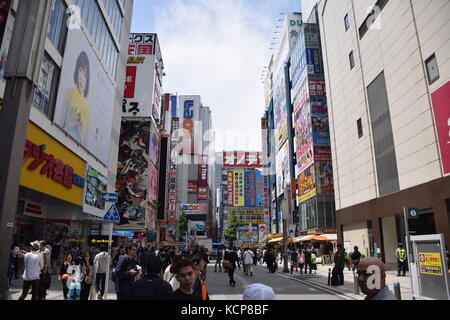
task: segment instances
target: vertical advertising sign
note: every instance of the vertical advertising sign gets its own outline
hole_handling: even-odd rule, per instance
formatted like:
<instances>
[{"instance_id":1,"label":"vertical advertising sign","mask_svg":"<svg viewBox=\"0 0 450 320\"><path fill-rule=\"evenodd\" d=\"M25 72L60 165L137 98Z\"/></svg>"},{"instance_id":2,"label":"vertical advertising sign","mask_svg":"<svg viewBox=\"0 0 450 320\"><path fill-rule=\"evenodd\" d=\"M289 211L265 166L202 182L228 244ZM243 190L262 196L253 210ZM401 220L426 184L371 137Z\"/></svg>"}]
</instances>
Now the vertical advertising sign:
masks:
<instances>
[{"instance_id":1,"label":"vertical advertising sign","mask_svg":"<svg viewBox=\"0 0 450 320\"><path fill-rule=\"evenodd\" d=\"M69 29L67 39L63 65L61 73L58 93L55 106L54 122L76 141L90 152L104 164L108 163L114 108L115 88L84 33L81 29Z\"/></svg>"},{"instance_id":2,"label":"vertical advertising sign","mask_svg":"<svg viewBox=\"0 0 450 320\"><path fill-rule=\"evenodd\" d=\"M156 58L155 54L156 34L130 34L129 40L128 57L127 63L125 85L122 113L122 117L150 117L152 114L152 106L154 99L155 75L155 68Z\"/></svg>"},{"instance_id":3,"label":"vertical advertising sign","mask_svg":"<svg viewBox=\"0 0 450 320\"><path fill-rule=\"evenodd\" d=\"M256 190L255 203L256 207L263 207L263 191L264 187L263 178L261 173L259 170L255 172L255 178Z\"/></svg>"},{"instance_id":4,"label":"vertical advertising sign","mask_svg":"<svg viewBox=\"0 0 450 320\"><path fill-rule=\"evenodd\" d=\"M229 207L233 207L234 205L234 176L233 171L228 171L227 176L227 206Z\"/></svg>"},{"instance_id":5,"label":"vertical advertising sign","mask_svg":"<svg viewBox=\"0 0 450 320\"><path fill-rule=\"evenodd\" d=\"M173 116L171 123L171 130L170 159L169 182L169 202L168 217L167 221L169 226L169 234L175 234L176 214L176 209L177 193L176 189L177 175L177 165L176 163L177 159L174 150L178 142L177 137L173 135L178 131L179 125L179 119ZM172 101L172 108L173 106L173 99Z\"/></svg>"},{"instance_id":6,"label":"vertical advertising sign","mask_svg":"<svg viewBox=\"0 0 450 320\"><path fill-rule=\"evenodd\" d=\"M208 156L202 156L201 159L200 163L198 166L198 200L207 200L208 198Z\"/></svg>"},{"instance_id":7,"label":"vertical advertising sign","mask_svg":"<svg viewBox=\"0 0 450 320\"><path fill-rule=\"evenodd\" d=\"M315 167L316 166L312 165L311 166L301 173L298 179L299 195L299 203L301 203L315 196L316 194L315 172Z\"/></svg>"},{"instance_id":8,"label":"vertical advertising sign","mask_svg":"<svg viewBox=\"0 0 450 320\"><path fill-rule=\"evenodd\" d=\"M245 198L244 189L245 191L244 182L244 171L234 171L234 206L237 207L244 207L245 205Z\"/></svg>"},{"instance_id":9,"label":"vertical advertising sign","mask_svg":"<svg viewBox=\"0 0 450 320\"><path fill-rule=\"evenodd\" d=\"M255 207L256 205L256 185L255 172L253 171L246 171L245 174L245 206L248 207Z\"/></svg>"},{"instance_id":10,"label":"vertical advertising sign","mask_svg":"<svg viewBox=\"0 0 450 320\"><path fill-rule=\"evenodd\" d=\"M329 124L328 113L326 103L320 103L316 102L311 105L312 121L312 130L314 145L317 146L330 146L330 141Z\"/></svg>"},{"instance_id":11,"label":"vertical advertising sign","mask_svg":"<svg viewBox=\"0 0 450 320\"><path fill-rule=\"evenodd\" d=\"M444 174L450 174L450 105L450 81L431 94L432 99L434 114L434 119L436 124L436 128L438 135L439 144L440 148L441 160L442 165Z\"/></svg>"},{"instance_id":12,"label":"vertical advertising sign","mask_svg":"<svg viewBox=\"0 0 450 320\"><path fill-rule=\"evenodd\" d=\"M152 165L150 165L149 168L149 183L148 196L148 200L155 202L158 200L158 172L156 168Z\"/></svg>"}]
</instances>

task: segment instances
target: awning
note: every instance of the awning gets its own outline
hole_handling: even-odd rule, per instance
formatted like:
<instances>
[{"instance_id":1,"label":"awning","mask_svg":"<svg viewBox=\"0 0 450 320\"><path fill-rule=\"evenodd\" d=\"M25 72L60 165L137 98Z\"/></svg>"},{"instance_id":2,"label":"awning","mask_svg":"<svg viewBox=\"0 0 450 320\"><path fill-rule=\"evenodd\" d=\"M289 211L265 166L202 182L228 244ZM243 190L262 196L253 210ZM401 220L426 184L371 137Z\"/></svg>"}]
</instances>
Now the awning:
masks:
<instances>
[{"instance_id":1,"label":"awning","mask_svg":"<svg viewBox=\"0 0 450 320\"><path fill-rule=\"evenodd\" d=\"M269 241L267 242L269 243L274 243L278 242L283 241L283 237L278 237L273 239ZM288 238L288 242L291 243L293 239L292 238Z\"/></svg>"},{"instance_id":2,"label":"awning","mask_svg":"<svg viewBox=\"0 0 450 320\"><path fill-rule=\"evenodd\" d=\"M293 242L295 243L309 241L315 240L316 241L336 241L337 239L337 234L314 234L316 235L311 235L295 238Z\"/></svg>"}]
</instances>

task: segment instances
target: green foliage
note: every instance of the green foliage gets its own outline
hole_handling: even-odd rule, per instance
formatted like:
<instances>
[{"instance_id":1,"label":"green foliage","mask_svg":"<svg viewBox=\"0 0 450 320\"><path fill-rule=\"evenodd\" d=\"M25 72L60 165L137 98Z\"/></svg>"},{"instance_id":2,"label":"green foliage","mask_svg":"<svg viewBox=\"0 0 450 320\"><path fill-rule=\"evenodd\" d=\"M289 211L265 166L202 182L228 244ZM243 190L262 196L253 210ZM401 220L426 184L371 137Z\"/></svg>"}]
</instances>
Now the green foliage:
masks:
<instances>
[{"instance_id":1,"label":"green foliage","mask_svg":"<svg viewBox=\"0 0 450 320\"><path fill-rule=\"evenodd\" d=\"M230 217L227 224L227 228L224 231L224 235L225 239L229 242L231 247L234 246L234 242L236 241L236 237L237 231L239 226L236 214L237 213L233 212Z\"/></svg>"},{"instance_id":2,"label":"green foliage","mask_svg":"<svg viewBox=\"0 0 450 320\"><path fill-rule=\"evenodd\" d=\"M184 212L181 212L180 217L179 227L180 237L184 237L185 239L188 229L188 220Z\"/></svg>"}]
</instances>

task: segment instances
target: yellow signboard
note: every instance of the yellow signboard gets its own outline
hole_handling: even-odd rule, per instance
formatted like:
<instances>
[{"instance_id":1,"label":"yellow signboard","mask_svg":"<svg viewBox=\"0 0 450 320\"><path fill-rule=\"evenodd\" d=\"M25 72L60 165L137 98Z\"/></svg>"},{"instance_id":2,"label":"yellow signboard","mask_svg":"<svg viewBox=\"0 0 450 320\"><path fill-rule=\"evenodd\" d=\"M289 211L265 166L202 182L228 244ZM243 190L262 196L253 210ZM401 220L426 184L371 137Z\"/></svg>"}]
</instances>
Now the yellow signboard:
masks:
<instances>
[{"instance_id":1,"label":"yellow signboard","mask_svg":"<svg viewBox=\"0 0 450 320\"><path fill-rule=\"evenodd\" d=\"M443 276L443 266L442 262L441 255L440 253L419 253L419 257L420 273L425 274L440 276Z\"/></svg>"},{"instance_id":2,"label":"yellow signboard","mask_svg":"<svg viewBox=\"0 0 450 320\"><path fill-rule=\"evenodd\" d=\"M244 181L244 171L234 171L234 206L237 207L243 207L245 206Z\"/></svg>"},{"instance_id":3,"label":"yellow signboard","mask_svg":"<svg viewBox=\"0 0 450 320\"><path fill-rule=\"evenodd\" d=\"M29 122L27 133L27 137L20 179L20 185L66 201L81 207L82 203L83 189L86 163L34 124Z\"/></svg>"}]
</instances>

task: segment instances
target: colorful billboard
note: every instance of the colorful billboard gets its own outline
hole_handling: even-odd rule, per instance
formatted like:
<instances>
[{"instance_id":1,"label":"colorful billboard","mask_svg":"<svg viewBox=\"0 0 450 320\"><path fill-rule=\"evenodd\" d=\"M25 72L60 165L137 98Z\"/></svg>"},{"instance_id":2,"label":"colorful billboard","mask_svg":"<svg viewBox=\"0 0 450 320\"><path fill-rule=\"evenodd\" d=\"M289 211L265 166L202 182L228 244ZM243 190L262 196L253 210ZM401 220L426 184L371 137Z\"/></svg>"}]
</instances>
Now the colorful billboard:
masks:
<instances>
[{"instance_id":1,"label":"colorful billboard","mask_svg":"<svg viewBox=\"0 0 450 320\"><path fill-rule=\"evenodd\" d=\"M200 214L200 205L198 204L183 204L179 206L180 212L182 212L187 215L196 215Z\"/></svg>"},{"instance_id":2,"label":"colorful billboard","mask_svg":"<svg viewBox=\"0 0 450 320\"><path fill-rule=\"evenodd\" d=\"M332 163L330 162L316 162L315 165L316 169L317 191L318 194L333 194L334 190L333 175L333 170Z\"/></svg>"},{"instance_id":3,"label":"colorful billboard","mask_svg":"<svg viewBox=\"0 0 450 320\"><path fill-rule=\"evenodd\" d=\"M234 197L233 195L234 201L234 206L237 207L244 207L245 205L245 196L244 192L245 188L244 177L244 172L243 170L241 171L235 171L233 172L234 178Z\"/></svg>"},{"instance_id":4,"label":"colorful billboard","mask_svg":"<svg viewBox=\"0 0 450 320\"><path fill-rule=\"evenodd\" d=\"M101 210L105 210L105 202L103 202L101 197L102 193L107 191L108 180L105 176L101 174L95 169L88 166L86 178L86 185L85 204L96 208Z\"/></svg>"},{"instance_id":5,"label":"colorful billboard","mask_svg":"<svg viewBox=\"0 0 450 320\"><path fill-rule=\"evenodd\" d=\"M276 155L276 177L277 197L283 194L285 190L285 186L290 182L289 161L289 144L285 143L284 145Z\"/></svg>"},{"instance_id":6,"label":"colorful billboard","mask_svg":"<svg viewBox=\"0 0 450 320\"><path fill-rule=\"evenodd\" d=\"M151 143L150 158L152 162L155 167L158 167L160 140L158 132L156 128L152 122L151 127Z\"/></svg>"},{"instance_id":7,"label":"colorful billboard","mask_svg":"<svg viewBox=\"0 0 450 320\"><path fill-rule=\"evenodd\" d=\"M301 203L315 196L316 194L315 172L315 167L316 166L312 165L309 167L299 175L298 179L298 183L299 197L298 196L299 203Z\"/></svg>"},{"instance_id":8,"label":"colorful billboard","mask_svg":"<svg viewBox=\"0 0 450 320\"><path fill-rule=\"evenodd\" d=\"M149 181L148 196L148 200L153 202L157 202L158 198L158 172L156 168L151 164L149 166Z\"/></svg>"},{"instance_id":9,"label":"colorful billboard","mask_svg":"<svg viewBox=\"0 0 450 320\"><path fill-rule=\"evenodd\" d=\"M260 170L259 172L259 170L255 172L255 181L256 187L255 202L255 206L258 207L263 207L263 192L264 188L263 177Z\"/></svg>"},{"instance_id":10,"label":"colorful billboard","mask_svg":"<svg viewBox=\"0 0 450 320\"><path fill-rule=\"evenodd\" d=\"M253 171L246 171L245 174L245 206L248 207L255 207L256 205L256 181L255 172Z\"/></svg>"},{"instance_id":11,"label":"colorful billboard","mask_svg":"<svg viewBox=\"0 0 450 320\"><path fill-rule=\"evenodd\" d=\"M146 217L146 203L149 184L149 160L150 139L151 135L150 130L150 121L122 121L121 134L119 144L119 151L117 173L116 191L118 192L118 201L117 206L121 219L121 224L133 226L144 226Z\"/></svg>"},{"instance_id":12,"label":"colorful billboard","mask_svg":"<svg viewBox=\"0 0 450 320\"><path fill-rule=\"evenodd\" d=\"M444 85L431 94L432 99L434 114L434 118L438 135L438 140L440 148L441 160L442 165L444 174L450 174L450 105L450 81Z\"/></svg>"},{"instance_id":13,"label":"colorful billboard","mask_svg":"<svg viewBox=\"0 0 450 320\"><path fill-rule=\"evenodd\" d=\"M200 148L202 141L201 137L196 137L194 133L199 132L200 128L196 128L195 126L198 122L200 118L200 108L201 102L199 96L179 96L179 108L178 112L180 120L180 129L178 151L179 154L195 154Z\"/></svg>"},{"instance_id":14,"label":"colorful billboard","mask_svg":"<svg viewBox=\"0 0 450 320\"><path fill-rule=\"evenodd\" d=\"M330 146L330 142L329 123L328 113L326 103L320 103L316 102L311 105L312 127L312 131L314 146Z\"/></svg>"},{"instance_id":15,"label":"colorful billboard","mask_svg":"<svg viewBox=\"0 0 450 320\"><path fill-rule=\"evenodd\" d=\"M148 118L152 116L152 105L154 100L155 74L156 54L155 56L156 34L130 34L129 41L128 57L126 71L125 86L122 113L122 117L146 117Z\"/></svg>"},{"instance_id":16,"label":"colorful billboard","mask_svg":"<svg viewBox=\"0 0 450 320\"><path fill-rule=\"evenodd\" d=\"M115 87L110 79L89 42L81 29L69 29L68 32L64 57L64 63L62 67L58 93L55 106L54 122L74 139L78 143L85 148L104 164L108 162L110 147L114 109Z\"/></svg>"}]
</instances>

